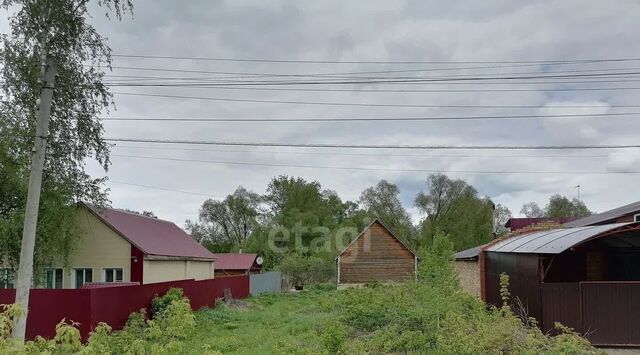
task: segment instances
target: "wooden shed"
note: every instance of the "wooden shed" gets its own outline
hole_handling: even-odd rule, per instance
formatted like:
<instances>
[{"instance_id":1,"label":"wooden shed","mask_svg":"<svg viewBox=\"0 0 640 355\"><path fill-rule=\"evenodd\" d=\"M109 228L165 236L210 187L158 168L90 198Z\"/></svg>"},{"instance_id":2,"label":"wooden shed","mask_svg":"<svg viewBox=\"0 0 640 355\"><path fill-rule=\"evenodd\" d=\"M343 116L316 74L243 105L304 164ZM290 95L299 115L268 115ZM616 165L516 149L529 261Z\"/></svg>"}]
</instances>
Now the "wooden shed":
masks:
<instances>
[{"instance_id":1,"label":"wooden shed","mask_svg":"<svg viewBox=\"0 0 640 355\"><path fill-rule=\"evenodd\" d=\"M362 284L370 282L398 282L415 280L417 276L417 264L419 260L418 256L407 246L387 227L380 221L376 219L365 228L337 257L337 279L338 285L351 284Z\"/></svg>"}]
</instances>

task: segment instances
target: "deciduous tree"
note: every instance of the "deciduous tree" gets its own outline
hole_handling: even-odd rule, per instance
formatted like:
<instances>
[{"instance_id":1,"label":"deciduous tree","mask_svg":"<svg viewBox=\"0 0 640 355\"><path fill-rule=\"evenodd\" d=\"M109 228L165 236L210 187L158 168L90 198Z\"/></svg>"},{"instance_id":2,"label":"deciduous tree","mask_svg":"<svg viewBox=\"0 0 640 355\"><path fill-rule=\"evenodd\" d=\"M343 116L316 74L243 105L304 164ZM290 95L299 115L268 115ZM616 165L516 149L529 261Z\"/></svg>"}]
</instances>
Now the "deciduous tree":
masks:
<instances>
[{"instance_id":1,"label":"deciduous tree","mask_svg":"<svg viewBox=\"0 0 640 355\"><path fill-rule=\"evenodd\" d=\"M41 265L54 256L69 255L75 243L72 228L75 202L83 200L97 205L106 204L106 194L101 185L103 179L93 179L85 172L85 159L91 157L98 161L106 171L109 166L109 147L103 138L103 127L98 114L108 109L112 102L108 89L102 82L104 71L110 64L110 50L104 37L100 36L88 21L88 0L4 0L1 5L4 10L12 10L13 14L10 18L10 34L2 34L2 47L0 51L0 72L4 81L0 91L0 190L0 243L11 246L20 241L26 196L26 184L35 131L37 100L41 89L41 72L43 52L55 60L57 69L56 86L53 94L39 217L36 235L35 265ZM106 7L118 19L133 7L130 0L100 0L98 4ZM10 247L0 249L0 257L16 265L19 251Z\"/></svg>"},{"instance_id":2,"label":"deciduous tree","mask_svg":"<svg viewBox=\"0 0 640 355\"><path fill-rule=\"evenodd\" d=\"M529 202L525 204L524 204L521 210L520 211L521 214L528 218L539 218L544 216L545 215L545 211L535 202Z\"/></svg>"},{"instance_id":3,"label":"deciduous tree","mask_svg":"<svg viewBox=\"0 0 640 355\"><path fill-rule=\"evenodd\" d=\"M411 218L399 199L400 191L398 186L382 179L377 185L368 188L363 191L360 196L359 202L370 218L378 218L394 232L399 238L403 238L406 242L414 243L416 233L412 223Z\"/></svg>"},{"instance_id":4,"label":"deciduous tree","mask_svg":"<svg viewBox=\"0 0 640 355\"><path fill-rule=\"evenodd\" d=\"M493 235L493 212L494 204L487 198L479 197L477 191L463 180L459 179L453 180L442 174L432 174L427 179L427 190L417 194L415 204L426 216L421 225L421 244L430 245L435 235L439 232L449 235L456 249L459 250L479 245L491 239Z\"/></svg>"}]
</instances>

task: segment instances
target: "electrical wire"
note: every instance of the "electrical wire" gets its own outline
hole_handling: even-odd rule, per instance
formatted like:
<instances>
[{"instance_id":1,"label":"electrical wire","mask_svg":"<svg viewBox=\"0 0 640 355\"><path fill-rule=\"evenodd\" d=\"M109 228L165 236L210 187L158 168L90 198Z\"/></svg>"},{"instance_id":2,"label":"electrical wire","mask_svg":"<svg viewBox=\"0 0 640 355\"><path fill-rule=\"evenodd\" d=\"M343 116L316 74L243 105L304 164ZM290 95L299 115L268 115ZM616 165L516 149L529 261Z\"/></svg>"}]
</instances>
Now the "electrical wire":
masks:
<instances>
[{"instance_id":1,"label":"electrical wire","mask_svg":"<svg viewBox=\"0 0 640 355\"><path fill-rule=\"evenodd\" d=\"M274 100L244 99L194 96L144 93L122 92L110 92L115 95L119 95L168 98L216 101L235 102L243 102L273 104L319 105L332 106L347 106L370 107L396 107L419 108L490 108L519 109L530 108L534 109L547 108L639 108L640 105L624 105L618 104L596 105L547 105L543 106L537 105L449 105L399 104L363 103L322 102L316 101Z\"/></svg>"},{"instance_id":2,"label":"electrical wire","mask_svg":"<svg viewBox=\"0 0 640 355\"><path fill-rule=\"evenodd\" d=\"M402 172L437 173L462 173L485 174L599 174L640 174L640 171L540 171L536 170L526 171L477 170L444 170L432 169L390 168L372 167L338 166L309 165L301 164L285 164L252 162L226 161L211 160L160 157L116 154L110 156L140 159L170 161L230 165L273 167L300 168L342 170L377 171Z\"/></svg>"},{"instance_id":3,"label":"electrical wire","mask_svg":"<svg viewBox=\"0 0 640 355\"><path fill-rule=\"evenodd\" d=\"M261 150L234 150L212 149L176 147L168 147L130 146L114 144L114 148L122 149L145 150L160 150L183 151L213 152L232 153L247 153L270 154L276 155L281 154L326 156L329 154L332 156L346 156L369 157L405 157L428 158L606 158L610 156L606 154L594 155L514 155L494 154L491 152L486 152L492 154L465 154L463 155L457 154L389 154L377 153L373 154L361 153L352 153L334 152L328 153L314 152Z\"/></svg>"},{"instance_id":4,"label":"electrical wire","mask_svg":"<svg viewBox=\"0 0 640 355\"><path fill-rule=\"evenodd\" d=\"M640 58L609 58L587 59L549 60L528 60L506 61L347 61L325 60L294 60L288 59L242 58L201 57L185 56L169 56L151 55L129 54L118 53L110 55L113 57L130 58L159 59L186 60L209 61L240 62L288 63L334 64L538 64L555 65L569 63L591 63L614 62L619 62L640 61Z\"/></svg>"},{"instance_id":5,"label":"electrical wire","mask_svg":"<svg viewBox=\"0 0 640 355\"><path fill-rule=\"evenodd\" d=\"M208 118L202 117L194 118L184 117L186 118L169 117L165 118L143 117L99 117L104 121L137 122L142 121L165 122L298 122L302 123L323 122L346 122L363 121L367 122L378 121L426 121L449 120L487 120L496 119L500 120L509 119L524 119L541 118L545 119L550 118L561 118L608 117L631 116L640 114L640 112L626 112L622 113L604 113L582 114L531 115L488 116L462 116L440 117L398 117L392 118L388 117L362 118L347 117L343 118Z\"/></svg>"},{"instance_id":6,"label":"electrical wire","mask_svg":"<svg viewBox=\"0 0 640 355\"><path fill-rule=\"evenodd\" d=\"M110 142L158 143L159 144L183 144L206 145L235 146L253 146L276 147L317 148L363 149L418 149L422 150L426 149L439 150L557 150L600 149L617 149L640 148L640 144L574 145L506 145L502 146L490 145L485 146L479 145L394 145L390 144L380 145L367 145L324 143L289 143L267 142L235 142L213 141L193 140L161 139L139 138L126 138L108 137L103 140Z\"/></svg>"}]
</instances>

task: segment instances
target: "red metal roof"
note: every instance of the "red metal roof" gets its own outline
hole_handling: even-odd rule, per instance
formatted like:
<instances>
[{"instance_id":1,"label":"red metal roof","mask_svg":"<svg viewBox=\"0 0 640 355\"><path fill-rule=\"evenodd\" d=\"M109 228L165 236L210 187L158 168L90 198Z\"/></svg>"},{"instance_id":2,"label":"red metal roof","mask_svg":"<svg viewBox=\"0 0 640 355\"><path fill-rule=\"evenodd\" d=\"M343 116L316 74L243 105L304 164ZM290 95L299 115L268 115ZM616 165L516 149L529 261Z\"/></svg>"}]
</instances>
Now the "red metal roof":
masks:
<instances>
[{"instance_id":1,"label":"red metal roof","mask_svg":"<svg viewBox=\"0 0 640 355\"><path fill-rule=\"evenodd\" d=\"M579 217L553 217L525 218L515 218L511 218L506 222L505 227L510 228L511 231L515 231L535 224L548 222L561 224L569 222L574 220Z\"/></svg>"},{"instance_id":2,"label":"red metal roof","mask_svg":"<svg viewBox=\"0 0 640 355\"><path fill-rule=\"evenodd\" d=\"M214 266L216 270L249 270L253 265L257 257L257 254L235 253L214 253L215 262Z\"/></svg>"},{"instance_id":3,"label":"red metal roof","mask_svg":"<svg viewBox=\"0 0 640 355\"><path fill-rule=\"evenodd\" d=\"M214 255L204 247L198 243L184 231L172 222L156 218L141 215L110 208L97 207L86 205L95 215L144 253L148 255L193 258L214 259Z\"/></svg>"}]
</instances>

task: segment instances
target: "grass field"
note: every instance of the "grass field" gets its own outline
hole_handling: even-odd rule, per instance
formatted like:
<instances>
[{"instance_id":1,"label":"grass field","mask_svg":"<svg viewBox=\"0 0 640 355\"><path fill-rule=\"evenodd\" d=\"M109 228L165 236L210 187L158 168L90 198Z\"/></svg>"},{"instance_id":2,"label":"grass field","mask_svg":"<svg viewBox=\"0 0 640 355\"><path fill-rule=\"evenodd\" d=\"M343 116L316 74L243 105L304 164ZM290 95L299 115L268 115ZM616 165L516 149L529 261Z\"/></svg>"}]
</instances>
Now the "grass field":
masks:
<instances>
[{"instance_id":1,"label":"grass field","mask_svg":"<svg viewBox=\"0 0 640 355\"><path fill-rule=\"evenodd\" d=\"M325 353L325 347L318 339L318 333L321 324L336 316L327 307L327 303L323 299L332 295L332 291L312 291L299 294L267 295L249 299L241 306L229 307L223 306L212 309L205 309L196 313L197 328L186 340L186 347L196 353L205 350L212 350L227 354L261 354L290 352Z\"/></svg>"},{"instance_id":2,"label":"grass field","mask_svg":"<svg viewBox=\"0 0 640 355\"><path fill-rule=\"evenodd\" d=\"M443 292L443 288L422 284L415 285L377 286L341 291L333 289L314 289L296 294L268 295L248 299L235 306L220 306L214 309L205 309L196 313L196 326L184 341L183 351L194 354L208 353L239 354L277 354L281 353L312 354L418 353L429 354L594 354L599 352L583 339L571 333L566 333L553 337L545 335L534 327L527 327L506 308L487 310L481 301L454 289Z\"/></svg>"}]
</instances>

